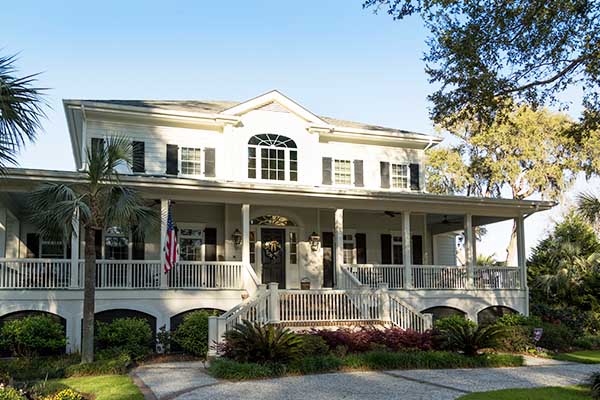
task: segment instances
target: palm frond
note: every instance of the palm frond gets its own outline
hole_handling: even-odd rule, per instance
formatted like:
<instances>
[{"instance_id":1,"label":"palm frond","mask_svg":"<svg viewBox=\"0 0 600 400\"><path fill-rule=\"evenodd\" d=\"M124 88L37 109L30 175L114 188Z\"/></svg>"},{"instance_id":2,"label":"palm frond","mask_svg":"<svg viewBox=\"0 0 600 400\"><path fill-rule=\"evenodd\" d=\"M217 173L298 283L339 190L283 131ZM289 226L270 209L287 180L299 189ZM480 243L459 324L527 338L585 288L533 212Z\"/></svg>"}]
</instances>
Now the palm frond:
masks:
<instances>
[{"instance_id":1,"label":"palm frond","mask_svg":"<svg viewBox=\"0 0 600 400\"><path fill-rule=\"evenodd\" d=\"M0 60L0 173L5 168L6 164L15 164L14 155L27 141L35 139L37 131L42 128L41 120L46 117L44 109L47 104L43 96L44 88L34 87L38 73L19 78L15 76L16 70L14 64L16 60L15 56L2 56Z\"/></svg>"},{"instance_id":2,"label":"palm frond","mask_svg":"<svg viewBox=\"0 0 600 400\"><path fill-rule=\"evenodd\" d=\"M577 212L585 219L591 224L596 224L600 219L600 198L590 192L578 194L577 199Z\"/></svg>"},{"instance_id":3,"label":"palm frond","mask_svg":"<svg viewBox=\"0 0 600 400\"><path fill-rule=\"evenodd\" d=\"M87 148L86 152L88 163L88 167L87 174L92 185L96 185L102 182L112 182L114 183L119 181L119 176L118 169L120 166L127 167L131 166L132 152L132 144L130 139L121 136L106 138L103 146L92 146Z\"/></svg>"},{"instance_id":4,"label":"palm frond","mask_svg":"<svg viewBox=\"0 0 600 400\"><path fill-rule=\"evenodd\" d=\"M147 231L153 227L159 226L159 214L154 208L147 206L135 189L119 186L107 187L107 191L103 198L102 210L106 227L111 226L130 227L134 228L134 234L140 237Z\"/></svg>"}]
</instances>

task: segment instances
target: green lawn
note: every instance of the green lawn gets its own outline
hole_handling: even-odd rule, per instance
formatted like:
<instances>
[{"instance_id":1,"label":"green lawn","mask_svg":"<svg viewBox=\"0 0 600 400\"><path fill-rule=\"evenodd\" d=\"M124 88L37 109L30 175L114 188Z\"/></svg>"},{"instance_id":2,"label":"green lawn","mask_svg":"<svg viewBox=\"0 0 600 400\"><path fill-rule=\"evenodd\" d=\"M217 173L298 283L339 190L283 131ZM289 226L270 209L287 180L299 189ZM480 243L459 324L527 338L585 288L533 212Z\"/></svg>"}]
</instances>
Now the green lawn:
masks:
<instances>
[{"instance_id":1,"label":"green lawn","mask_svg":"<svg viewBox=\"0 0 600 400\"><path fill-rule=\"evenodd\" d=\"M580 351L569 353L557 354L554 358L559 360L576 362L590 364L600 364L600 350L588 350L584 351Z\"/></svg>"},{"instance_id":2,"label":"green lawn","mask_svg":"<svg viewBox=\"0 0 600 400\"><path fill-rule=\"evenodd\" d=\"M126 375L102 375L100 376L95 376L75 377L56 380L54 382L65 385L80 392L93 395L95 400L145 400L142 394L132 381L130 377Z\"/></svg>"},{"instance_id":3,"label":"green lawn","mask_svg":"<svg viewBox=\"0 0 600 400\"><path fill-rule=\"evenodd\" d=\"M550 400L574 400L591 399L589 389L581 386L571 386L567 387L550 387L542 388L520 389L510 389L486 392L468 394L459 398L458 400Z\"/></svg>"}]
</instances>

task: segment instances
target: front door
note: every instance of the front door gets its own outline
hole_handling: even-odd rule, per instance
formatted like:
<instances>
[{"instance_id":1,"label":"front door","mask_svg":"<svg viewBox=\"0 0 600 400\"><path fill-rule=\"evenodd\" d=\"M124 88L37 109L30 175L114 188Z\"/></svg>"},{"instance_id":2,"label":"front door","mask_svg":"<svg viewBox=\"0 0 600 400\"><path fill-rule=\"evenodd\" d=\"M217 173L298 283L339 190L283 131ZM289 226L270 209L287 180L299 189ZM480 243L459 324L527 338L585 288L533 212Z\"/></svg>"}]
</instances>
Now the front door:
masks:
<instances>
[{"instance_id":1,"label":"front door","mask_svg":"<svg viewBox=\"0 0 600 400\"><path fill-rule=\"evenodd\" d=\"M273 228L264 228L261 230L262 256L262 283L269 284L267 283L278 282L280 288L285 288L285 229Z\"/></svg>"}]
</instances>

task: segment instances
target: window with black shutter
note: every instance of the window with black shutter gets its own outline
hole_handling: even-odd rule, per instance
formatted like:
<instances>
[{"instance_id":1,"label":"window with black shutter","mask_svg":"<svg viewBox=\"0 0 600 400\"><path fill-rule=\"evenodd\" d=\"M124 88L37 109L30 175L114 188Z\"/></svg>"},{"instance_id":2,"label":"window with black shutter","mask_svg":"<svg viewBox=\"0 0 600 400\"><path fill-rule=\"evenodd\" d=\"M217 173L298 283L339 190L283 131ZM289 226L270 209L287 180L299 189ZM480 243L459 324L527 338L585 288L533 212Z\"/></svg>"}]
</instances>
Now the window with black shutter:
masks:
<instances>
[{"instance_id":1,"label":"window with black shutter","mask_svg":"<svg viewBox=\"0 0 600 400\"><path fill-rule=\"evenodd\" d=\"M358 264L366 264L367 262L367 253L366 238L366 234L364 233L356 233L355 235L356 247L356 260Z\"/></svg>"},{"instance_id":2,"label":"window with black shutter","mask_svg":"<svg viewBox=\"0 0 600 400\"><path fill-rule=\"evenodd\" d=\"M39 256L40 238L39 234L35 233L27 233L26 237L27 257L28 258L38 258Z\"/></svg>"},{"instance_id":3,"label":"window with black shutter","mask_svg":"<svg viewBox=\"0 0 600 400\"><path fill-rule=\"evenodd\" d=\"M217 228L205 228L204 232L205 236L205 261L217 261Z\"/></svg>"},{"instance_id":4,"label":"window with black shutter","mask_svg":"<svg viewBox=\"0 0 600 400\"><path fill-rule=\"evenodd\" d=\"M420 235L415 235L413 236L412 237L412 264L415 265L422 265L423 263L423 245L422 236Z\"/></svg>"},{"instance_id":5,"label":"window with black shutter","mask_svg":"<svg viewBox=\"0 0 600 400\"><path fill-rule=\"evenodd\" d=\"M178 145L167 144L166 159L166 174L173 175L178 175L179 170L178 169Z\"/></svg>"},{"instance_id":6,"label":"window with black shutter","mask_svg":"<svg viewBox=\"0 0 600 400\"><path fill-rule=\"evenodd\" d=\"M216 167L215 152L215 148L206 148L205 151L205 176L208 177L215 177L216 175Z\"/></svg>"},{"instance_id":7,"label":"window with black shutter","mask_svg":"<svg viewBox=\"0 0 600 400\"><path fill-rule=\"evenodd\" d=\"M382 264L392 264L392 251L391 246L392 238L390 234L381 234L381 260Z\"/></svg>"},{"instance_id":8,"label":"window with black shutter","mask_svg":"<svg viewBox=\"0 0 600 400\"><path fill-rule=\"evenodd\" d=\"M381 188L389 188L390 186L390 166L389 162L380 162L380 168L381 184Z\"/></svg>"},{"instance_id":9,"label":"window with black shutter","mask_svg":"<svg viewBox=\"0 0 600 400\"><path fill-rule=\"evenodd\" d=\"M331 185L332 183L332 158L328 157L323 157L322 160L322 183L325 185Z\"/></svg>"},{"instance_id":10,"label":"window with black shutter","mask_svg":"<svg viewBox=\"0 0 600 400\"><path fill-rule=\"evenodd\" d=\"M420 190L420 168L419 164L413 163L414 164L410 164L410 189L413 190Z\"/></svg>"},{"instance_id":11,"label":"window with black shutter","mask_svg":"<svg viewBox=\"0 0 600 400\"><path fill-rule=\"evenodd\" d=\"M141 141L132 141L132 171L135 173L145 173L145 143Z\"/></svg>"},{"instance_id":12,"label":"window with black shutter","mask_svg":"<svg viewBox=\"0 0 600 400\"><path fill-rule=\"evenodd\" d=\"M357 187L362 187L364 186L363 167L363 160L354 160L354 185Z\"/></svg>"}]
</instances>

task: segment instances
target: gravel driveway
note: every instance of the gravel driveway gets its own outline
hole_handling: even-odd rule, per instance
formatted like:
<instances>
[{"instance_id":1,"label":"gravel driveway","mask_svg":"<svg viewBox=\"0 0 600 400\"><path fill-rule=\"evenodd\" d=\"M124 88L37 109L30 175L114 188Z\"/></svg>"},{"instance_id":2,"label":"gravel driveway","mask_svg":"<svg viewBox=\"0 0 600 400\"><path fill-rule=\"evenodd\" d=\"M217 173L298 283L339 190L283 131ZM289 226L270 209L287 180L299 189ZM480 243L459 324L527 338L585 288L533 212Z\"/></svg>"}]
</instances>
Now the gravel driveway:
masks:
<instances>
[{"instance_id":1,"label":"gravel driveway","mask_svg":"<svg viewBox=\"0 0 600 400\"><path fill-rule=\"evenodd\" d=\"M294 400L345 399L349 400L380 399L429 399L446 400L455 399L466 393L508 388L546 386L563 386L581 383L594 371L600 371L600 365L590 365L551 361L534 360L529 360L530 366L515 368L435 370L403 370L372 372L333 373L329 374L287 377L267 380L235 382L217 380L207 375L201 363L191 362L180 362L157 364L140 367L133 373L137 383L146 389L146 399L151 400L185 400L208 399L214 400L243 398L247 400Z\"/></svg>"}]
</instances>

